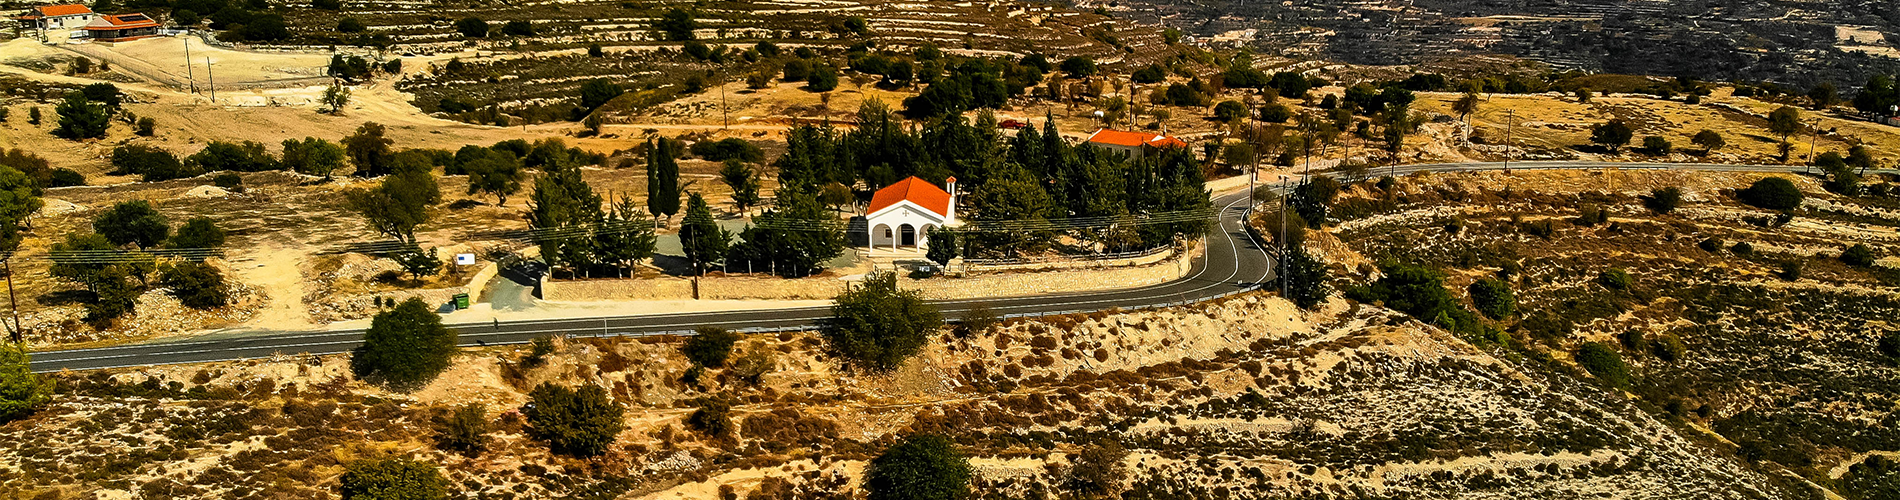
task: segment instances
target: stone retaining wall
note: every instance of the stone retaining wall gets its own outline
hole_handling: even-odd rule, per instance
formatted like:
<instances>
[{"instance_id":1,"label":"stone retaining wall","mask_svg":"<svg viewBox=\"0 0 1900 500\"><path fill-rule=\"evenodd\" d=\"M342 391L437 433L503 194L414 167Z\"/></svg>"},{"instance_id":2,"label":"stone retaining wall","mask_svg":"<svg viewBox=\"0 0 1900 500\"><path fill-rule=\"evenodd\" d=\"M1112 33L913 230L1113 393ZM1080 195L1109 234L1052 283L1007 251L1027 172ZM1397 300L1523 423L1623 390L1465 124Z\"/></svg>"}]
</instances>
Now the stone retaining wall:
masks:
<instances>
[{"instance_id":1,"label":"stone retaining wall","mask_svg":"<svg viewBox=\"0 0 1900 500\"><path fill-rule=\"evenodd\" d=\"M1192 258L1200 253L1198 249L1189 253L1188 258L1178 257L1150 265L1104 269L1033 272L1004 272L973 274L962 277L938 277L916 280L899 275L899 287L918 290L930 299L968 299L1131 288L1168 282L1186 275L1192 269ZM580 302L646 300L693 300L691 279L669 276L645 279L542 280L543 300ZM769 277L717 276L700 279L700 300L829 300L844 290L847 282L834 278L785 279Z\"/></svg>"}]
</instances>

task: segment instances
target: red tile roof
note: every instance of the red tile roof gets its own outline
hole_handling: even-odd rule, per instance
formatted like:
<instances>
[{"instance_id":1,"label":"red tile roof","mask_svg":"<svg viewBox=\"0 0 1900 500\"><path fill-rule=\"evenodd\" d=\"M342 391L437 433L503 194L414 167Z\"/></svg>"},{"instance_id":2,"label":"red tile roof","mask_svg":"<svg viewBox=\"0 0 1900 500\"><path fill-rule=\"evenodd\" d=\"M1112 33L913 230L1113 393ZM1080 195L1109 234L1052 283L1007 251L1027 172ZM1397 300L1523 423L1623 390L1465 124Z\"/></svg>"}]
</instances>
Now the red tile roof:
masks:
<instances>
[{"instance_id":1,"label":"red tile roof","mask_svg":"<svg viewBox=\"0 0 1900 500\"><path fill-rule=\"evenodd\" d=\"M874 194L867 214L873 214L902 201L909 201L938 215L947 217L950 209L951 195L942 189L923 180L913 176L879 190Z\"/></svg>"},{"instance_id":2,"label":"red tile roof","mask_svg":"<svg viewBox=\"0 0 1900 500\"><path fill-rule=\"evenodd\" d=\"M1129 147L1135 147L1145 145L1158 148L1187 147L1185 142L1169 136L1137 132L1123 131L1104 128L1098 130L1088 138L1088 142Z\"/></svg>"},{"instance_id":3,"label":"red tile roof","mask_svg":"<svg viewBox=\"0 0 1900 500\"><path fill-rule=\"evenodd\" d=\"M69 4L67 5L57 5L43 6L35 8L39 15L48 17L84 14L93 12L86 6L77 4Z\"/></svg>"},{"instance_id":4,"label":"red tile roof","mask_svg":"<svg viewBox=\"0 0 1900 500\"><path fill-rule=\"evenodd\" d=\"M150 27L157 27L159 23L144 14L132 13L134 14L110 15L101 16L93 22L83 28L89 30L119 30Z\"/></svg>"}]
</instances>

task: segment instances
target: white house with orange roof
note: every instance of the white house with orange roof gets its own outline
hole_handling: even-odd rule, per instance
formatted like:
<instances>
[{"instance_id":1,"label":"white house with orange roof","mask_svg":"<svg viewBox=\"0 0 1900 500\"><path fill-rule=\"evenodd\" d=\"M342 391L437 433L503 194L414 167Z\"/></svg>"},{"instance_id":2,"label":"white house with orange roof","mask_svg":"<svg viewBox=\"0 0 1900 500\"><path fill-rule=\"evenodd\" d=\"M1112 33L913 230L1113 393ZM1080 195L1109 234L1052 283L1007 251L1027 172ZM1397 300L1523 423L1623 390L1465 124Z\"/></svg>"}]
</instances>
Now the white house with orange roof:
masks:
<instances>
[{"instance_id":1,"label":"white house with orange roof","mask_svg":"<svg viewBox=\"0 0 1900 500\"><path fill-rule=\"evenodd\" d=\"M154 19L141 13L129 13L131 14L108 15L99 16L83 27L90 39L99 42L119 42L135 40L156 36L159 25Z\"/></svg>"},{"instance_id":2,"label":"white house with orange roof","mask_svg":"<svg viewBox=\"0 0 1900 500\"><path fill-rule=\"evenodd\" d=\"M944 189L913 176L878 190L873 196L864 218L865 237L854 241L864 242L873 248L927 248L926 236L930 231L941 227L958 225L956 214L955 178L947 179Z\"/></svg>"},{"instance_id":3,"label":"white house with orange roof","mask_svg":"<svg viewBox=\"0 0 1900 500\"><path fill-rule=\"evenodd\" d=\"M15 19L20 22L22 27L28 29L77 29L91 22L95 18L95 13L85 5L77 4L66 4L62 5L49 5L33 7Z\"/></svg>"},{"instance_id":4,"label":"white house with orange roof","mask_svg":"<svg viewBox=\"0 0 1900 500\"><path fill-rule=\"evenodd\" d=\"M1093 133L1085 142L1089 145L1107 150L1125 153L1131 158L1142 158L1149 149L1185 148L1189 145L1182 140L1164 135L1102 128Z\"/></svg>"}]
</instances>

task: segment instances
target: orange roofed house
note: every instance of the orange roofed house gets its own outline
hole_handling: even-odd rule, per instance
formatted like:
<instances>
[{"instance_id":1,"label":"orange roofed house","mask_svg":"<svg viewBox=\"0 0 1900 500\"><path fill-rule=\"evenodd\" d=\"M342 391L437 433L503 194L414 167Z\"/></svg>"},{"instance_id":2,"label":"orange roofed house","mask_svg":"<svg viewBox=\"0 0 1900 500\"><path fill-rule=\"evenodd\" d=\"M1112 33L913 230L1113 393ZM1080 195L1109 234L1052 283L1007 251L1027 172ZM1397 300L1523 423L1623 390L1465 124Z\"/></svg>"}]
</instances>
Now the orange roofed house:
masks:
<instances>
[{"instance_id":1,"label":"orange roofed house","mask_svg":"<svg viewBox=\"0 0 1900 500\"><path fill-rule=\"evenodd\" d=\"M35 6L16 18L24 29L73 29L81 27L92 21L95 16L94 12L84 5L76 4Z\"/></svg>"},{"instance_id":2,"label":"orange roofed house","mask_svg":"<svg viewBox=\"0 0 1900 500\"><path fill-rule=\"evenodd\" d=\"M1142 158L1148 149L1187 148L1187 143L1177 138L1149 133L1125 131L1104 128L1096 131L1086 141L1089 145L1108 150L1126 153L1131 158Z\"/></svg>"},{"instance_id":3,"label":"orange roofed house","mask_svg":"<svg viewBox=\"0 0 1900 500\"><path fill-rule=\"evenodd\" d=\"M912 176L879 190L873 196L862 225L855 222L851 225L858 234L853 234L851 240L862 246L894 248L904 247L927 248L925 236L933 229L957 224L956 213L955 178L946 179L945 188L940 188L928 182Z\"/></svg>"},{"instance_id":4,"label":"orange roofed house","mask_svg":"<svg viewBox=\"0 0 1900 500\"><path fill-rule=\"evenodd\" d=\"M90 39L100 42L121 42L156 36L159 25L155 20L143 14L131 13L132 14L108 15L100 16L84 27Z\"/></svg>"}]
</instances>

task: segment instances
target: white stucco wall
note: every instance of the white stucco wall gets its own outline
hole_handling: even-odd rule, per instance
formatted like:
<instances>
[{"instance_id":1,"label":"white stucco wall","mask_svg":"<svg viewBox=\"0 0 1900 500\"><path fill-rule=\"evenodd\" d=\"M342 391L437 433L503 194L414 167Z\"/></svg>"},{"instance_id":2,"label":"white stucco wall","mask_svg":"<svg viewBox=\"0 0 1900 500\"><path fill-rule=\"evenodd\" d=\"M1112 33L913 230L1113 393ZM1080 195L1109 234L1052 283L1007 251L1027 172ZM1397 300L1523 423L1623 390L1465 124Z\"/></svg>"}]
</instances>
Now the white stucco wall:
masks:
<instances>
[{"instance_id":1,"label":"white stucco wall","mask_svg":"<svg viewBox=\"0 0 1900 500\"><path fill-rule=\"evenodd\" d=\"M926 235L930 229L943 226L945 222L944 217L904 200L866 218L870 244L874 247L887 248L894 246L915 246L921 248L927 247ZM902 239L906 225L914 235L911 242L905 243Z\"/></svg>"}]
</instances>

